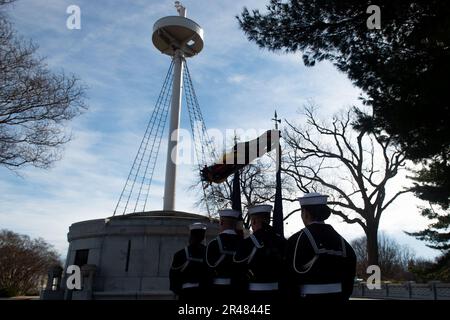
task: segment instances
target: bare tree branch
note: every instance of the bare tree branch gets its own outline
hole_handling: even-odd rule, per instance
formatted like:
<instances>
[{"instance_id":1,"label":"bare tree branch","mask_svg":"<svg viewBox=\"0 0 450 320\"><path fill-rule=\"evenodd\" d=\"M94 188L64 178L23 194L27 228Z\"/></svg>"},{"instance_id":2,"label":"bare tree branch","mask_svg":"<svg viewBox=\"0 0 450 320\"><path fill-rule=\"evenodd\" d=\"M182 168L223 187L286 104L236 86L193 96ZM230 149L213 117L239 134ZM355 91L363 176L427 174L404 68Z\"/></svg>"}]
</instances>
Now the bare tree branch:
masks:
<instances>
[{"instance_id":1,"label":"bare tree branch","mask_svg":"<svg viewBox=\"0 0 450 320\"><path fill-rule=\"evenodd\" d=\"M398 172L405 164L405 155L395 147L389 137L380 132L354 131L349 126L356 117L356 112L353 108L338 116L333 117L331 124L323 124L318 122L311 106L305 106L306 126L297 126L287 121L288 126L283 135L289 148L289 152L286 158L287 163L282 171L291 178L298 187L312 186L322 189L331 196L330 205L334 205L332 212L343 219L347 223L361 225L368 238L368 248L373 262L377 260L377 232L380 218L383 211L400 195L409 191L400 191L386 202L386 186L390 180L396 176ZM348 212L353 212L358 216L354 218L349 218ZM375 157L380 150L381 157Z\"/></svg>"},{"instance_id":2,"label":"bare tree branch","mask_svg":"<svg viewBox=\"0 0 450 320\"><path fill-rule=\"evenodd\" d=\"M287 220L289 217L295 213L300 211L301 209L299 208L297 209L296 209L290 212L289 214L284 217L283 221Z\"/></svg>"},{"instance_id":3,"label":"bare tree branch","mask_svg":"<svg viewBox=\"0 0 450 320\"><path fill-rule=\"evenodd\" d=\"M345 222L349 224L354 224L356 223L359 224L365 231L367 227L361 219L357 218L350 219L348 216L341 211L335 209L331 209L332 213L342 218Z\"/></svg>"},{"instance_id":4,"label":"bare tree branch","mask_svg":"<svg viewBox=\"0 0 450 320\"><path fill-rule=\"evenodd\" d=\"M65 127L68 122L82 113L87 108L84 103L85 89L76 77L53 73L48 70L44 60L36 57L37 46L30 42L26 42L16 35L6 17L0 14L0 85L0 164L10 169L19 168L26 165L47 168L54 162L60 159L62 146L70 140L70 135L65 134ZM0 0L0 6L13 1Z\"/></svg>"},{"instance_id":5,"label":"bare tree branch","mask_svg":"<svg viewBox=\"0 0 450 320\"><path fill-rule=\"evenodd\" d=\"M391 199L387 201L378 213L379 214L381 215L382 212L386 210L386 208L390 205L401 195L412 192L413 188L407 188L407 189L397 192Z\"/></svg>"}]
</instances>

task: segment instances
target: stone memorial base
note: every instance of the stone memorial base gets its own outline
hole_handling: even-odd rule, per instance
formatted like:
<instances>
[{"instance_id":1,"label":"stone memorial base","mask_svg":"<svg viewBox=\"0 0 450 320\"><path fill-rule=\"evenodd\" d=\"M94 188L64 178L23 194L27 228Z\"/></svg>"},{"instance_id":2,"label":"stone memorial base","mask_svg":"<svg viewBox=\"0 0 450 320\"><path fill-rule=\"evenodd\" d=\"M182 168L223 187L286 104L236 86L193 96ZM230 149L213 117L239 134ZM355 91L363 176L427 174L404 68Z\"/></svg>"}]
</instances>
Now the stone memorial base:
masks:
<instances>
[{"instance_id":1,"label":"stone memorial base","mask_svg":"<svg viewBox=\"0 0 450 320\"><path fill-rule=\"evenodd\" d=\"M68 235L69 247L66 262L65 271L69 265L82 265L81 271L83 280L82 290L72 291L66 288L66 279L67 275L63 273L61 284L65 299L83 300L126 299L151 299L158 300L175 298L169 288L169 271L172 260L173 254L184 247L188 243L189 231L188 226L195 222L202 222L208 224L207 241L218 234L218 223L204 216L183 212L174 211L170 212L152 211L79 222L70 226Z\"/></svg>"}]
</instances>

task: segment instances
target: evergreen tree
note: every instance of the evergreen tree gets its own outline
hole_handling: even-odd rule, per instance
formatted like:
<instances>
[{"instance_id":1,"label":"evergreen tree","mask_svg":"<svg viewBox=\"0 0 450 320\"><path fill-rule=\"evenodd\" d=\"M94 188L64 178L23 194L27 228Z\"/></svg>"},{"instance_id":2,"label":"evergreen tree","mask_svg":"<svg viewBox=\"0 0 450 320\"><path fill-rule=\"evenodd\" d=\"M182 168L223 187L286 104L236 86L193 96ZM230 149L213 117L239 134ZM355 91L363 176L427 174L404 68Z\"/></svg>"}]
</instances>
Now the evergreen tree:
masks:
<instances>
[{"instance_id":1,"label":"evergreen tree","mask_svg":"<svg viewBox=\"0 0 450 320\"><path fill-rule=\"evenodd\" d=\"M381 10L381 28L370 30L367 23L373 13L366 13L372 1L320 0L290 0L286 1L270 0L266 14L254 9L251 13L246 7L238 19L249 40L256 42L259 46L273 51L302 52L305 65L314 66L316 61L329 60L341 71L347 74L350 80L364 92L363 102L373 107L372 121L375 127L386 131L395 138L407 153L409 159L416 160L433 157L447 151L450 144L450 110L449 106L450 52L450 3L446 1L419 0L411 1L376 1Z\"/></svg>"}]
</instances>

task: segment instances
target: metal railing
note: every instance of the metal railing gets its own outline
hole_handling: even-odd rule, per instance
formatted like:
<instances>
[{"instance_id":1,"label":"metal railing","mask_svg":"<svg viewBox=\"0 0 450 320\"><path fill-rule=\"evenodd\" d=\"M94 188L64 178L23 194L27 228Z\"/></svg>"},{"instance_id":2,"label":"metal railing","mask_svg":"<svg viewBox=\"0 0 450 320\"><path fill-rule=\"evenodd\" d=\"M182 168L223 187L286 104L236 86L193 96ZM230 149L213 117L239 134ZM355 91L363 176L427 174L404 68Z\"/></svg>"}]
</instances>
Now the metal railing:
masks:
<instances>
[{"instance_id":1,"label":"metal railing","mask_svg":"<svg viewBox=\"0 0 450 320\"><path fill-rule=\"evenodd\" d=\"M415 300L450 300L450 283L430 282L426 284L419 284L412 282L406 282L402 284L382 283L380 289L369 289L366 284L367 283L361 282L363 283L355 284L352 297L359 298L388 299Z\"/></svg>"}]
</instances>

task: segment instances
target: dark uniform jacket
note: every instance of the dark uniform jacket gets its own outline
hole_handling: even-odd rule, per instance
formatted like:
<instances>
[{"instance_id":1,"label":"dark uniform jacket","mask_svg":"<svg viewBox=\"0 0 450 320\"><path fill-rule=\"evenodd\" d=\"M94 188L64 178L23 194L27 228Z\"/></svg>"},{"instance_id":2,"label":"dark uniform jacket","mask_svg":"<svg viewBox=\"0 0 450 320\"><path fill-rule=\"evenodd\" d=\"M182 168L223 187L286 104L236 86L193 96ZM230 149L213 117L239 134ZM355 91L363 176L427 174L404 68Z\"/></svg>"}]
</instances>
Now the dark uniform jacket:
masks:
<instances>
[{"instance_id":1,"label":"dark uniform jacket","mask_svg":"<svg viewBox=\"0 0 450 320\"><path fill-rule=\"evenodd\" d=\"M278 235L270 225L266 225L261 229L256 231L252 235L241 241L238 249L234 257L234 261L236 264L237 275L236 280L239 286L243 290L248 290L256 284L263 284L260 288L265 288L264 284L275 284L279 287L279 283L283 272L283 259L286 245L286 241L282 236ZM262 289L258 291L266 291Z\"/></svg>"},{"instance_id":2,"label":"dark uniform jacket","mask_svg":"<svg viewBox=\"0 0 450 320\"><path fill-rule=\"evenodd\" d=\"M207 279L206 275L207 269L205 261L205 254L206 248L202 243L197 245L190 245L175 253L169 275L170 281L170 289L182 299L184 294L197 295L205 288Z\"/></svg>"},{"instance_id":3,"label":"dark uniform jacket","mask_svg":"<svg viewBox=\"0 0 450 320\"><path fill-rule=\"evenodd\" d=\"M235 253L238 245L239 239L238 235L232 231L226 230L209 242L206 251L206 257L205 259L209 270L210 286L216 289L225 289L229 291L231 287L231 280L234 276L235 272L233 261L233 256ZM221 297L215 297L218 299Z\"/></svg>"},{"instance_id":4,"label":"dark uniform jacket","mask_svg":"<svg viewBox=\"0 0 450 320\"><path fill-rule=\"evenodd\" d=\"M289 238L287 247L286 262L288 278L292 280L288 283L289 296L294 297L320 297L331 296L343 300L348 299L352 293L356 269L356 256L354 251L350 245L335 231L331 225L320 223L313 223L300 231ZM341 292L333 292L337 285L341 287ZM331 288L330 292L326 291Z\"/></svg>"}]
</instances>

